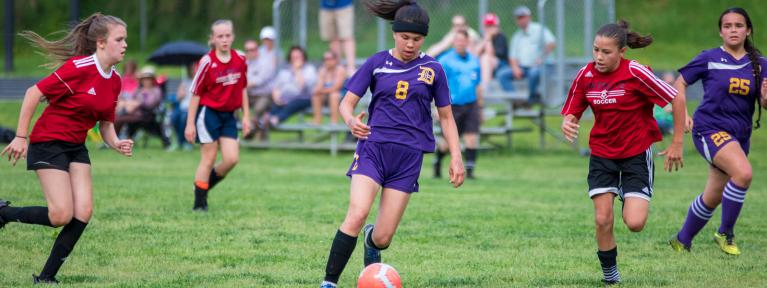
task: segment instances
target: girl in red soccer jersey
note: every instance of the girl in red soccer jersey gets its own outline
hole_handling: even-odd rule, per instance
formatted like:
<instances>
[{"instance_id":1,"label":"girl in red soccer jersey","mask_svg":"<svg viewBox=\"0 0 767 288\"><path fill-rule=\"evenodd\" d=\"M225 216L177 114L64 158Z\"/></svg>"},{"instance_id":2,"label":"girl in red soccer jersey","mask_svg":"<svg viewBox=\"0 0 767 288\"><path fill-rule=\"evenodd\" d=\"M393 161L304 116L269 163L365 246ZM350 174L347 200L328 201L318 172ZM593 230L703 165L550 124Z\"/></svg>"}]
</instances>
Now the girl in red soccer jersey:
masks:
<instances>
[{"instance_id":1,"label":"girl in red soccer jersey","mask_svg":"<svg viewBox=\"0 0 767 288\"><path fill-rule=\"evenodd\" d=\"M608 24L601 27L595 36L593 51L593 61L580 70L574 80L562 111L564 118L561 128L564 135L571 143L578 137L579 119L586 108L590 107L596 116L589 140L591 152L588 177L589 193L595 208L596 236L598 247L597 253L603 271L605 284L614 284L620 282L616 259L617 249L613 233L613 200L618 195L623 202L622 216L625 224L633 233L643 230L648 215L649 203L653 193L653 180L654 170L652 144L663 139L653 116L653 106L672 104L674 123L674 134L671 146L660 154L665 155L664 171L676 170L682 166L682 139L686 115L684 95L678 96L675 89L655 76L649 68L635 61L622 58L627 48L642 48L652 43L652 38L628 31L628 23L621 21L617 24Z\"/></svg>"},{"instance_id":2,"label":"girl in red soccer jersey","mask_svg":"<svg viewBox=\"0 0 767 288\"><path fill-rule=\"evenodd\" d=\"M13 166L21 158L27 158L27 169L36 172L47 202L48 207L11 207L9 201L0 200L0 229L8 222L17 222L55 227L64 226L54 243L51 253L40 275L33 275L34 283L58 283L55 277L58 271L73 249L90 219L93 210L91 168L88 150L84 144L88 130L98 122L103 139L111 147L127 157L132 155L132 140L119 140L114 128L116 104L121 88L121 80L114 67L123 59L127 46L126 24L117 17L95 13L79 23L62 39L49 41L31 31L26 31L21 34L47 53L52 60L51 66L63 63L56 71L27 90L21 107L16 138L0 152L2 156L7 155ZM30 122L40 100L47 100L48 105L36 123L31 134L27 134Z\"/></svg>"},{"instance_id":3,"label":"girl in red soccer jersey","mask_svg":"<svg viewBox=\"0 0 767 288\"><path fill-rule=\"evenodd\" d=\"M248 99L245 88L247 83L246 75L247 67L244 56L230 47L234 40L233 25L230 20L217 20L212 24L211 29L210 41L214 48L200 60L199 67L192 83L191 90L193 96L190 101L185 132L185 138L191 143L197 142L201 144L201 159L195 174L194 190L195 198L193 209L197 211L208 211L207 197L208 191L221 181L230 170L237 164L239 156L239 146L237 138L237 121L234 114L235 110L242 109L242 129L244 134L248 134L250 130ZM219 164L214 166L219 146L222 154L222 160Z\"/></svg>"}]
</instances>

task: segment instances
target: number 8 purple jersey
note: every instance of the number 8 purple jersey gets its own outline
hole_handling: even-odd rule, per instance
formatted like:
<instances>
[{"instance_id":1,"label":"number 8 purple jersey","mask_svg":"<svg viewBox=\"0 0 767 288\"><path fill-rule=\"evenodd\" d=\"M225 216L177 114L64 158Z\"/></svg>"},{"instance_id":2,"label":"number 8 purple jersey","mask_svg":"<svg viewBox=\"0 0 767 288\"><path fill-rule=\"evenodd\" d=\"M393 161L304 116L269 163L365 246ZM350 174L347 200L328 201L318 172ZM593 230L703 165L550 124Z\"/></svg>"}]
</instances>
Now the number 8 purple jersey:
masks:
<instances>
[{"instance_id":1,"label":"number 8 purple jersey","mask_svg":"<svg viewBox=\"0 0 767 288\"><path fill-rule=\"evenodd\" d=\"M361 98L369 87L373 96L368 109L369 117L368 124L371 128L371 134L367 141L382 143L397 143L426 152L433 152L435 148L435 142L432 127L431 104L434 100L437 107L443 107L451 104L450 95L446 77L441 65L434 58L422 53L415 59L407 63L402 62L394 57L390 50L379 52L370 57L351 78L348 82L347 89Z\"/></svg>"},{"instance_id":2,"label":"number 8 purple jersey","mask_svg":"<svg viewBox=\"0 0 767 288\"><path fill-rule=\"evenodd\" d=\"M736 59L720 47L701 52L690 63L678 70L686 83L690 85L698 80L702 80L704 91L703 99L694 115L694 132L701 133L716 131L727 131L739 138L751 136L752 119L755 108L755 101L760 92L754 77L752 64L747 54L740 59ZM767 77L767 61L762 56L759 60L762 68L760 79Z\"/></svg>"}]
</instances>

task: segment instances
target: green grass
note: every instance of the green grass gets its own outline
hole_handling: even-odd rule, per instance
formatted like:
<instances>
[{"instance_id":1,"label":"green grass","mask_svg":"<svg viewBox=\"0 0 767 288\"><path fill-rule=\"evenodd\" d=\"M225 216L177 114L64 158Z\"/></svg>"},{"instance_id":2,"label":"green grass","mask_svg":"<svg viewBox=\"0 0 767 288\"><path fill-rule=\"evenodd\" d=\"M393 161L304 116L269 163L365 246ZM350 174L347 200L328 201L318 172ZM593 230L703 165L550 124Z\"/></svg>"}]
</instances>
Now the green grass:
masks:
<instances>
[{"instance_id":1,"label":"green grass","mask_svg":"<svg viewBox=\"0 0 767 288\"><path fill-rule=\"evenodd\" d=\"M68 287L316 287L322 279L331 240L347 210L349 182L344 174L350 163L351 153L332 158L325 152L243 150L238 167L211 193L209 214L193 213L191 183L199 153L163 152L155 142L148 149L138 149L132 159L90 145L93 168L95 211L89 227L58 277ZM536 133L516 134L513 153L497 151L482 153L477 167L479 180L466 182L460 189L452 189L446 180L431 180L430 156L425 156L420 192L413 197L390 249L383 252L383 260L397 268L406 287L598 287L601 274L595 252L592 204L586 194L587 159L572 152L567 145L550 143L545 151L538 150ZM767 231L764 227L767 179L756 176L737 226L738 242L745 253L739 257L727 257L715 247L710 238L720 219L717 215L695 241L692 254L674 254L664 242L680 227L691 199L703 189L708 166L692 149L686 137L685 168L674 175L658 171L651 214L644 232L631 234L616 216L616 230L624 287L695 287L719 285L738 287L756 287L767 278ZM3 267L0 271L0 286L17 287L31 284L31 274L40 272L54 239L52 228L12 223L0 231ZM5 163L0 165L0 196L20 206L45 204L35 174ZM761 175L767 167L764 130L754 133L751 158L755 175ZM362 264L360 243L341 279L341 287L353 287ZM0 102L0 125L14 125L19 102ZM554 126L560 119L553 117L548 121Z\"/></svg>"}]
</instances>

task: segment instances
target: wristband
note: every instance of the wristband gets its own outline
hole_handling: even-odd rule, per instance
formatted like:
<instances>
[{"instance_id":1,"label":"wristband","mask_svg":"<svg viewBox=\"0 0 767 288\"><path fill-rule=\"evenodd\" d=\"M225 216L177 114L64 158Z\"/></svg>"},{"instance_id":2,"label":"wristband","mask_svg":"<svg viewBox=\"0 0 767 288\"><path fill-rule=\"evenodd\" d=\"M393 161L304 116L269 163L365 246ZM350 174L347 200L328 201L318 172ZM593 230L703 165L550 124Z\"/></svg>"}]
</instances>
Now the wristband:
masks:
<instances>
[{"instance_id":1,"label":"wristband","mask_svg":"<svg viewBox=\"0 0 767 288\"><path fill-rule=\"evenodd\" d=\"M16 138L21 138L26 140L28 138L25 136L15 135Z\"/></svg>"}]
</instances>

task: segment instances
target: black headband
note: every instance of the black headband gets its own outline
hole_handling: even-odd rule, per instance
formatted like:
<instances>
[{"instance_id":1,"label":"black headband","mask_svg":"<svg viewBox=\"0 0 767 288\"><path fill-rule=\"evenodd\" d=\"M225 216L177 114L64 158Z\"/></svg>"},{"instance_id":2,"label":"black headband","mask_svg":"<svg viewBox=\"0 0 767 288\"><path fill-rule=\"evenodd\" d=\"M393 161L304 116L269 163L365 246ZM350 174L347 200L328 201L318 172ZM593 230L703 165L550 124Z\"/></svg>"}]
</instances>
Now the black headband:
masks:
<instances>
[{"instance_id":1,"label":"black headband","mask_svg":"<svg viewBox=\"0 0 767 288\"><path fill-rule=\"evenodd\" d=\"M429 27L427 25L415 23L396 21L392 21L392 31L397 32L411 32L423 35L423 36L427 36Z\"/></svg>"}]
</instances>

